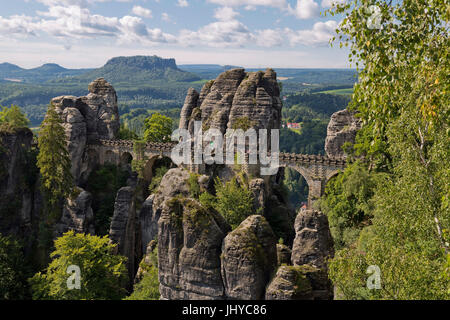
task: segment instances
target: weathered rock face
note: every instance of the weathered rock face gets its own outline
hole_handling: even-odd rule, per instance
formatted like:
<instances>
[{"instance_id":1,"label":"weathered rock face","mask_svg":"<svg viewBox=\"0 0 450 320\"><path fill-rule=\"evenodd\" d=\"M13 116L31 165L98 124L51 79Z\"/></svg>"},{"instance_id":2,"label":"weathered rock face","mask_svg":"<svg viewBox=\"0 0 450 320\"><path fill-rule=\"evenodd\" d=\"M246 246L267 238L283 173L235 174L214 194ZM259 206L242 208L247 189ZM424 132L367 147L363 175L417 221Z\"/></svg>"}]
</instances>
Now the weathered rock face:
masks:
<instances>
[{"instance_id":1,"label":"weathered rock face","mask_svg":"<svg viewBox=\"0 0 450 320\"><path fill-rule=\"evenodd\" d=\"M241 223L239 227L227 235L224 240L222 248L222 275L227 297L231 299L242 299L246 300L263 299L266 286L270 279L272 272L276 269L277 261L276 238L270 226L263 216L258 215L254 215L249 217Z\"/></svg>"},{"instance_id":2,"label":"weathered rock face","mask_svg":"<svg viewBox=\"0 0 450 320\"><path fill-rule=\"evenodd\" d=\"M276 78L276 73L271 69L267 69L266 72L254 72L246 73L244 69L232 69L221 74L216 80L206 83L199 94L195 90L191 89L188 93L181 114L180 128L188 129L192 133L192 119L196 116L202 121L204 129L215 128L220 130L224 133L227 128L233 128L236 123L239 119L246 118L252 121L252 125L255 129L264 128L269 129L280 128L281 114L282 103L279 96L280 92Z\"/></svg>"},{"instance_id":3,"label":"weathered rock face","mask_svg":"<svg viewBox=\"0 0 450 320\"><path fill-rule=\"evenodd\" d=\"M179 168L169 170L164 177L154 200L154 212L161 211L158 227L158 264L159 270L160 292L162 299L224 299L224 290L220 270L220 252L222 241L229 229L222 217L206 210L194 199L189 198L189 192L187 181L189 174L186 170Z\"/></svg>"},{"instance_id":4,"label":"weathered rock face","mask_svg":"<svg viewBox=\"0 0 450 320\"><path fill-rule=\"evenodd\" d=\"M312 210L301 210L297 216L295 222L295 228L296 234L292 250L292 265L301 265L308 264L320 268L326 267L326 260L334 255L333 243L326 215L320 212Z\"/></svg>"},{"instance_id":5,"label":"weathered rock face","mask_svg":"<svg viewBox=\"0 0 450 320\"><path fill-rule=\"evenodd\" d=\"M148 245L151 241L157 239L158 233L158 223L160 212L161 211L153 212L153 200L155 195L151 194L143 203L140 211L139 216L141 231L142 241L141 239L143 252L145 252Z\"/></svg>"},{"instance_id":6,"label":"weathered rock face","mask_svg":"<svg viewBox=\"0 0 450 320\"><path fill-rule=\"evenodd\" d=\"M81 184L88 175L92 165L87 166L83 163L88 161L89 156L85 151L86 144L101 139L115 139L119 133L120 123L117 102L117 96L113 87L102 78L98 78L89 85L89 94L83 97L63 96L53 98L51 102L55 107L57 112L61 115L66 133L69 153L72 161L72 174L77 185Z\"/></svg>"},{"instance_id":7,"label":"weathered rock face","mask_svg":"<svg viewBox=\"0 0 450 320\"><path fill-rule=\"evenodd\" d=\"M275 276L272 280L266 291L265 298L267 300L311 300L314 298L313 293L313 289L310 282L301 267L295 266L282 266L279 267Z\"/></svg>"},{"instance_id":8,"label":"weathered rock face","mask_svg":"<svg viewBox=\"0 0 450 320\"><path fill-rule=\"evenodd\" d=\"M111 223L109 235L112 242L117 244L116 251L115 252L127 257L127 265L130 281L133 280L138 268L138 264L142 257L142 250L140 230L139 219L136 212L136 199L135 188L130 186L120 188L117 194L114 209L114 214ZM131 282L129 284L131 287Z\"/></svg>"},{"instance_id":9,"label":"weathered rock face","mask_svg":"<svg viewBox=\"0 0 450 320\"><path fill-rule=\"evenodd\" d=\"M280 265L284 264L288 265L291 264L291 258L292 250L287 246L283 244L277 244L277 262L278 266L282 266Z\"/></svg>"},{"instance_id":10,"label":"weathered rock face","mask_svg":"<svg viewBox=\"0 0 450 320\"><path fill-rule=\"evenodd\" d=\"M258 178L250 181L249 186L249 188L252 192L254 199L253 208L254 206L254 212L262 211L260 212L263 213L265 208L266 196L266 188L264 180L260 178Z\"/></svg>"},{"instance_id":11,"label":"weathered rock face","mask_svg":"<svg viewBox=\"0 0 450 320\"><path fill-rule=\"evenodd\" d=\"M39 215L42 208L42 197L39 190L38 179L38 170L34 162L32 147L33 134L30 130L25 128L8 131L4 131L0 132L0 233L4 235L12 235L20 239L24 240L26 254L30 253L33 240L36 235L39 219Z\"/></svg>"},{"instance_id":12,"label":"weathered rock face","mask_svg":"<svg viewBox=\"0 0 450 320\"><path fill-rule=\"evenodd\" d=\"M330 299L334 296L331 283L327 276L327 260L334 256L333 242L330 231L327 218L323 213L312 210L302 210L297 216L295 223L296 236L293 244L291 260L294 266L300 266L307 268L305 272L312 285L314 299Z\"/></svg>"},{"instance_id":13,"label":"weathered rock face","mask_svg":"<svg viewBox=\"0 0 450 320\"><path fill-rule=\"evenodd\" d=\"M327 135L325 143L325 150L328 157L338 157L336 158L346 157L346 153L341 149L345 142L349 142L353 143L355 139L357 131L361 128L361 123L360 119L356 118L353 113L346 109L344 109L333 114L328 125L327 130Z\"/></svg>"},{"instance_id":14,"label":"weathered rock face","mask_svg":"<svg viewBox=\"0 0 450 320\"><path fill-rule=\"evenodd\" d=\"M60 222L56 224L55 229L55 237L59 237L64 233L70 230L74 230L77 233L87 233L94 234L94 223L93 221L94 217L93 212L91 207L92 199L92 195L88 192L80 188L78 189L79 195L74 199L67 199L63 207L62 216Z\"/></svg>"}]
</instances>

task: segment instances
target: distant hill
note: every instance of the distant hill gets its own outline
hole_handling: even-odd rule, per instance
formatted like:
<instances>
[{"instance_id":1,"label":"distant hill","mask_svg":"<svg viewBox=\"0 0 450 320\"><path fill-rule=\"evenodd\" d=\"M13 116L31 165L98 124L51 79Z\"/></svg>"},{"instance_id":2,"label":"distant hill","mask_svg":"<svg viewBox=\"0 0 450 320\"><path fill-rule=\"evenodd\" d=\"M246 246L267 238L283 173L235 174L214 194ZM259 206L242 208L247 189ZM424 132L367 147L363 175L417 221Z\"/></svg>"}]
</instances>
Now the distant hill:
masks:
<instances>
[{"instance_id":1,"label":"distant hill","mask_svg":"<svg viewBox=\"0 0 450 320\"><path fill-rule=\"evenodd\" d=\"M165 59L155 56L133 56L129 57L116 57L111 59L102 67L72 78L63 80L57 82L89 82L97 78L102 77L112 84L124 83L135 84L157 81L166 82L166 81L177 82L191 82L201 80L198 75L185 71L179 69L176 64L175 59Z\"/></svg>"},{"instance_id":2,"label":"distant hill","mask_svg":"<svg viewBox=\"0 0 450 320\"><path fill-rule=\"evenodd\" d=\"M79 75L85 73L92 69L67 69L57 64L51 63L45 64L39 67L34 68L30 69L25 69L13 64L9 63L0 63L0 80L3 80L11 82L38 83L45 82L51 80L64 78Z\"/></svg>"}]
</instances>

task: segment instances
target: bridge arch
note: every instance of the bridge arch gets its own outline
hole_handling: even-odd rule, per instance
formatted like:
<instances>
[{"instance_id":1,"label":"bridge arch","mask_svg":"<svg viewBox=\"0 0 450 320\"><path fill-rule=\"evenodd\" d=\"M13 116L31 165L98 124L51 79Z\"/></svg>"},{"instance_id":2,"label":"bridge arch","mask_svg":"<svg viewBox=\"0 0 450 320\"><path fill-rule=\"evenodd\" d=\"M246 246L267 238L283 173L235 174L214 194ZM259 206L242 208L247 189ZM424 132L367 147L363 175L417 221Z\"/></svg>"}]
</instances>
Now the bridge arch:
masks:
<instances>
[{"instance_id":1,"label":"bridge arch","mask_svg":"<svg viewBox=\"0 0 450 320\"><path fill-rule=\"evenodd\" d=\"M129 152L123 152L120 157L120 161L119 162L121 166L123 166L130 165L133 159L133 157L131 153Z\"/></svg>"},{"instance_id":2,"label":"bridge arch","mask_svg":"<svg viewBox=\"0 0 450 320\"><path fill-rule=\"evenodd\" d=\"M288 189L294 188L293 193L291 189L288 194L288 200L291 205L296 209L301 208L307 202L309 193L309 185L304 174L300 171L295 168L287 166L282 169L284 169L283 177L283 182L285 181L291 184L291 188Z\"/></svg>"},{"instance_id":3,"label":"bridge arch","mask_svg":"<svg viewBox=\"0 0 450 320\"><path fill-rule=\"evenodd\" d=\"M144 180L150 183L153 177L156 173L156 170L161 167L166 167L171 168L176 167L171 158L161 154L157 155L152 155L146 162L143 172Z\"/></svg>"}]
</instances>

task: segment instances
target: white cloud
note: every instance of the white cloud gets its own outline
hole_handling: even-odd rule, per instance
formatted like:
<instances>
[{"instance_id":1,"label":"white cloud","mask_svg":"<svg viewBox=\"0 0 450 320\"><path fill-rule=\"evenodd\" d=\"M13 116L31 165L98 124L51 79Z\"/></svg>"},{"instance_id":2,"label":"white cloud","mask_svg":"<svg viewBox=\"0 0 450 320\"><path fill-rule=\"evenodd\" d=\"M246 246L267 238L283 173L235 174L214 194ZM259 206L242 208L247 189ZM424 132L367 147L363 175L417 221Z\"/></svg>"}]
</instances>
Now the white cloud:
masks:
<instances>
[{"instance_id":1,"label":"white cloud","mask_svg":"<svg viewBox=\"0 0 450 320\"><path fill-rule=\"evenodd\" d=\"M228 7L223 7L215 10L215 12L214 17L219 20L223 21L227 21L232 20L237 16L240 14L232 9L234 8Z\"/></svg>"},{"instance_id":2,"label":"white cloud","mask_svg":"<svg viewBox=\"0 0 450 320\"><path fill-rule=\"evenodd\" d=\"M185 30L181 30L179 37L179 43L184 46L204 45L214 47L227 47L231 46L236 47L241 47L254 41L254 36L246 26L237 20L231 20L229 21L218 21L207 25L201 28L197 31Z\"/></svg>"},{"instance_id":3,"label":"white cloud","mask_svg":"<svg viewBox=\"0 0 450 320\"><path fill-rule=\"evenodd\" d=\"M170 22L171 22L170 16L166 13L164 13L166 12L162 13L161 17L163 21Z\"/></svg>"},{"instance_id":4,"label":"white cloud","mask_svg":"<svg viewBox=\"0 0 450 320\"><path fill-rule=\"evenodd\" d=\"M138 16L146 18L152 18L152 11L146 8L139 6L134 6L132 10L132 14L133 13Z\"/></svg>"},{"instance_id":5,"label":"white cloud","mask_svg":"<svg viewBox=\"0 0 450 320\"><path fill-rule=\"evenodd\" d=\"M318 16L319 12L318 7L319 7L317 3L313 0L297 0L297 4L294 10L289 4L288 7L288 12L293 15L300 19L309 19Z\"/></svg>"},{"instance_id":6,"label":"white cloud","mask_svg":"<svg viewBox=\"0 0 450 320\"><path fill-rule=\"evenodd\" d=\"M41 3L42 3L47 6L73 6L73 5L81 7L86 7L90 4L92 4L96 2L131 2L134 0L36 0Z\"/></svg>"},{"instance_id":7,"label":"white cloud","mask_svg":"<svg viewBox=\"0 0 450 320\"><path fill-rule=\"evenodd\" d=\"M267 47L267 48L271 47L282 46L284 42L284 36L281 30L277 29L276 30L270 29L264 29L266 30L261 30L257 31L256 42L257 45L263 47Z\"/></svg>"},{"instance_id":8,"label":"white cloud","mask_svg":"<svg viewBox=\"0 0 450 320\"><path fill-rule=\"evenodd\" d=\"M22 15L14 15L8 18L4 18L0 15L0 33L4 36L10 35L29 36L35 36L36 25L31 17L26 16Z\"/></svg>"},{"instance_id":9,"label":"white cloud","mask_svg":"<svg viewBox=\"0 0 450 320\"><path fill-rule=\"evenodd\" d=\"M178 0L178 4L177 5L181 7L187 7L189 5L187 1L188 0Z\"/></svg>"},{"instance_id":10,"label":"white cloud","mask_svg":"<svg viewBox=\"0 0 450 320\"><path fill-rule=\"evenodd\" d=\"M217 8L214 13L215 21L194 30L183 29L175 33L169 34L158 28L149 28L140 16L151 16L151 10L138 6L134 6L132 11L136 16L127 15L122 17L108 17L98 14L92 14L88 8L75 5L69 6L49 6L46 11L38 11L36 17L20 16L0 17L0 36L4 39L11 39L29 36L52 36L57 41L61 41L65 43L80 42L84 39L99 41L109 41L108 39L120 44L124 43L131 44L152 46L166 44L184 47L196 46L202 48L212 47L229 48L258 47L271 48L303 45L310 46L326 45L334 33L337 26L337 21L316 22L311 29L301 30L283 29L279 28L269 29L251 30L243 23L236 18L240 15L235 8L227 6ZM160 16L163 21L171 22L170 16L165 12ZM298 0L298 3L305 2L313 0ZM237 0L229 0L232 5ZM297 8L305 8L300 3ZM239 2L252 2L250 0ZM56 1L54 0L41 0L45 1Z\"/></svg>"},{"instance_id":11,"label":"white cloud","mask_svg":"<svg viewBox=\"0 0 450 320\"><path fill-rule=\"evenodd\" d=\"M287 4L286 0L207 0L207 2L218 4L224 6L250 6L250 8L256 6L268 6L273 7L284 8L288 5Z\"/></svg>"},{"instance_id":12,"label":"white cloud","mask_svg":"<svg viewBox=\"0 0 450 320\"><path fill-rule=\"evenodd\" d=\"M308 30L302 30L294 31L290 29L286 29L285 31L291 45L293 46L301 44L302 45L327 45L330 39L335 35L335 31L338 26L338 22L331 20L324 22L319 22L315 23L312 29Z\"/></svg>"},{"instance_id":13,"label":"white cloud","mask_svg":"<svg viewBox=\"0 0 450 320\"><path fill-rule=\"evenodd\" d=\"M335 3L340 4L346 2L346 0L322 0L321 5L324 8L330 8L334 2Z\"/></svg>"}]
</instances>

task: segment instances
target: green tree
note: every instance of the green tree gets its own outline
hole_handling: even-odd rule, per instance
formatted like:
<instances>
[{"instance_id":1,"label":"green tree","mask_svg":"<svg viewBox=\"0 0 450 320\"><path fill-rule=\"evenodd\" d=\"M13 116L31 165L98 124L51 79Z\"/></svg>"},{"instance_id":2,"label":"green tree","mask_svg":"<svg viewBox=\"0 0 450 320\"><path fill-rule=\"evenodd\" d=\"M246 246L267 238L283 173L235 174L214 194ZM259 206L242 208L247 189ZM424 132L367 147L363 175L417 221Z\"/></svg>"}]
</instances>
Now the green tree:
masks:
<instances>
[{"instance_id":1,"label":"green tree","mask_svg":"<svg viewBox=\"0 0 450 320\"><path fill-rule=\"evenodd\" d=\"M149 256L140 263L140 268L143 274L140 280L134 285L134 289L132 294L124 300L159 300L160 296L159 288L158 267L158 263L157 248L155 251L149 254Z\"/></svg>"},{"instance_id":2,"label":"green tree","mask_svg":"<svg viewBox=\"0 0 450 320\"><path fill-rule=\"evenodd\" d=\"M450 211L446 203L450 193L450 171L449 106L449 80L450 66L448 62L449 35L448 24L449 18L448 1L435 1L407 0L388 4L383 1L354 0L348 3L335 6L332 13L344 14L345 18L338 31L345 43L351 47L350 59L365 66L359 70L359 81L355 86L351 107L358 110L364 124L356 151L367 158L372 169L386 172L374 187L371 225L363 228L357 241L349 247L338 251L330 264L330 276L344 298L423 299L450 299L450 277L448 273L449 245L445 230L450 229ZM381 271L381 290L369 290L365 288L366 268L371 265L377 265ZM377 5L381 13L381 24L373 30L368 22L371 16L370 5Z\"/></svg>"},{"instance_id":3,"label":"green tree","mask_svg":"<svg viewBox=\"0 0 450 320\"><path fill-rule=\"evenodd\" d=\"M342 173L330 180L327 184L324 197L320 200L321 210L327 214L336 250L352 245L358 239L361 229L369 224L372 216L373 205L372 200L376 186L376 180L379 174L369 172L366 164L356 161L348 166L346 170Z\"/></svg>"},{"instance_id":4,"label":"green tree","mask_svg":"<svg viewBox=\"0 0 450 320\"><path fill-rule=\"evenodd\" d=\"M113 254L113 251L116 245L111 243L107 236L101 237L82 234L76 234L71 230L59 238L55 240L55 249L51 254L52 261L47 268L44 273L39 272L30 279L30 283L32 287L33 299L66 300L89 300L120 299L124 297L127 291L121 285L126 281L127 273L125 265L126 257ZM70 276L67 272L68 268L73 265L80 267L80 288L69 289L67 284Z\"/></svg>"},{"instance_id":5,"label":"green tree","mask_svg":"<svg viewBox=\"0 0 450 320\"><path fill-rule=\"evenodd\" d=\"M0 233L0 300L19 300L29 298L29 290L27 280L27 276L28 272L22 250L22 248L18 242L10 237L3 237Z\"/></svg>"},{"instance_id":6,"label":"green tree","mask_svg":"<svg viewBox=\"0 0 450 320\"><path fill-rule=\"evenodd\" d=\"M171 136L173 128L173 120L170 118L160 114L161 113L155 113L149 118L145 119L144 123L145 125L144 140L148 142L171 142Z\"/></svg>"},{"instance_id":7,"label":"green tree","mask_svg":"<svg viewBox=\"0 0 450 320\"><path fill-rule=\"evenodd\" d=\"M10 129L13 128L17 128L28 127L29 123L29 121L26 116L22 113L19 107L12 104L10 108L0 106L1 109L0 114L0 125L2 128L6 128Z\"/></svg>"},{"instance_id":8,"label":"green tree","mask_svg":"<svg viewBox=\"0 0 450 320\"><path fill-rule=\"evenodd\" d=\"M239 224L249 216L254 214L253 203L254 198L252 193L244 182L240 183L234 178L224 184L218 177L215 182L216 195L215 208L225 219L230 225L234 229L239 226ZM203 201L206 197L202 197Z\"/></svg>"},{"instance_id":9,"label":"green tree","mask_svg":"<svg viewBox=\"0 0 450 320\"><path fill-rule=\"evenodd\" d=\"M59 200L70 195L73 189L73 177L71 173L71 162L67 148L65 131L60 117L56 111L54 106L50 105L48 109L46 117L42 123L38 140L39 153L37 157L37 164L40 170L42 182L42 186L50 209L54 209Z\"/></svg>"},{"instance_id":10,"label":"green tree","mask_svg":"<svg viewBox=\"0 0 450 320\"><path fill-rule=\"evenodd\" d=\"M121 124L119 132L119 139L124 140L134 140L139 138L137 134L134 131L130 130L127 123L123 124Z\"/></svg>"},{"instance_id":11,"label":"green tree","mask_svg":"<svg viewBox=\"0 0 450 320\"><path fill-rule=\"evenodd\" d=\"M155 169L155 173L151 180L151 182L149 185L148 189L150 193L154 193L157 189L159 186L164 175L168 172L169 168L165 166L162 166Z\"/></svg>"}]
</instances>

